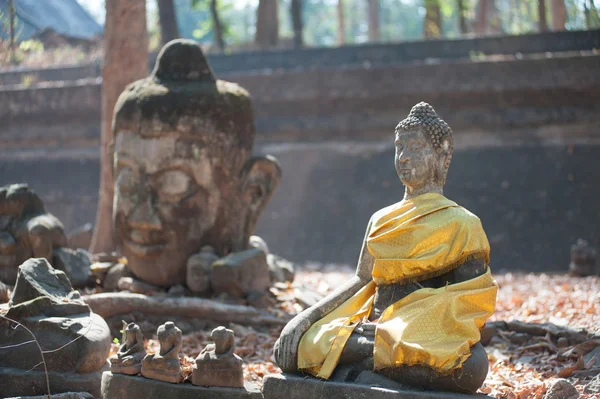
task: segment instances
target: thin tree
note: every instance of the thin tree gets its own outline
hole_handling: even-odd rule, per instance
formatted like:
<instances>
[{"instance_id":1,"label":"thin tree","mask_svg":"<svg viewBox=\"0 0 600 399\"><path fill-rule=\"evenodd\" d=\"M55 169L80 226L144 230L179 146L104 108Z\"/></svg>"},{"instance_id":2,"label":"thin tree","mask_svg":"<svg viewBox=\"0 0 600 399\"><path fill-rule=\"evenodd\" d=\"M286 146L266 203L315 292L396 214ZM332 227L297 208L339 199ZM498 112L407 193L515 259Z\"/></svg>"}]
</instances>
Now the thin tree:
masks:
<instances>
[{"instance_id":1,"label":"thin tree","mask_svg":"<svg viewBox=\"0 0 600 399\"><path fill-rule=\"evenodd\" d=\"M10 63L15 64L17 63L17 58L15 53L16 51L16 32L15 34L16 26L16 10L14 4L14 0L9 0L9 29L10 41L9 43Z\"/></svg>"},{"instance_id":2,"label":"thin tree","mask_svg":"<svg viewBox=\"0 0 600 399\"><path fill-rule=\"evenodd\" d=\"M424 24L423 27L424 31L423 33L425 38L435 38L440 37L442 33L441 12L441 8L439 0L425 0L425 7L426 11Z\"/></svg>"},{"instance_id":3,"label":"thin tree","mask_svg":"<svg viewBox=\"0 0 600 399\"><path fill-rule=\"evenodd\" d=\"M459 28L462 36L468 34L468 29L466 19L466 9L465 5L464 0L456 0L459 22Z\"/></svg>"},{"instance_id":4,"label":"thin tree","mask_svg":"<svg viewBox=\"0 0 600 399\"><path fill-rule=\"evenodd\" d=\"M179 32L178 27L173 0L157 0L158 9L159 15L159 21L161 32L161 42L163 45L179 37Z\"/></svg>"},{"instance_id":5,"label":"thin tree","mask_svg":"<svg viewBox=\"0 0 600 399\"><path fill-rule=\"evenodd\" d=\"M278 0L259 0L259 4L257 9L256 28L256 33L255 40L257 47L264 49L277 46L279 33L278 10Z\"/></svg>"},{"instance_id":6,"label":"thin tree","mask_svg":"<svg viewBox=\"0 0 600 399\"><path fill-rule=\"evenodd\" d=\"M379 0L368 0L368 39L370 42L379 41L380 39L380 27L379 4Z\"/></svg>"},{"instance_id":7,"label":"thin tree","mask_svg":"<svg viewBox=\"0 0 600 399\"><path fill-rule=\"evenodd\" d=\"M546 7L545 0L538 0L538 9L539 27L539 31L542 32L547 32L548 30L547 20L546 13Z\"/></svg>"},{"instance_id":8,"label":"thin tree","mask_svg":"<svg viewBox=\"0 0 600 399\"><path fill-rule=\"evenodd\" d=\"M337 5L337 33L338 45L345 45L345 27L344 4L344 0L338 0Z\"/></svg>"},{"instance_id":9,"label":"thin tree","mask_svg":"<svg viewBox=\"0 0 600 399\"><path fill-rule=\"evenodd\" d=\"M293 42L294 48L299 48L303 47L303 30L302 7L302 0L291 0L290 11L294 36L293 37Z\"/></svg>"},{"instance_id":10,"label":"thin tree","mask_svg":"<svg viewBox=\"0 0 600 399\"><path fill-rule=\"evenodd\" d=\"M488 0L479 0L477 5L476 12L476 18L474 26L474 31L479 35L487 34L489 18L488 13L489 15L488 8Z\"/></svg>"},{"instance_id":11,"label":"thin tree","mask_svg":"<svg viewBox=\"0 0 600 399\"><path fill-rule=\"evenodd\" d=\"M148 38L146 24L146 2L137 0L105 0L106 18L104 33L104 58L102 91L101 136L101 170L98 207L97 211L95 229L90 249L93 253L114 251L116 246L113 235L112 217L113 209L114 184L112 172L112 129L113 111L118 97L128 84L147 75L148 63Z\"/></svg>"},{"instance_id":12,"label":"thin tree","mask_svg":"<svg viewBox=\"0 0 600 399\"><path fill-rule=\"evenodd\" d=\"M210 10L214 36L215 42L219 51L222 52L225 50L225 42L224 37L223 26L219 16L217 0L210 0Z\"/></svg>"},{"instance_id":13,"label":"thin tree","mask_svg":"<svg viewBox=\"0 0 600 399\"><path fill-rule=\"evenodd\" d=\"M564 31L566 28L567 15L566 10L565 0L551 0L552 27L553 31Z\"/></svg>"}]
</instances>

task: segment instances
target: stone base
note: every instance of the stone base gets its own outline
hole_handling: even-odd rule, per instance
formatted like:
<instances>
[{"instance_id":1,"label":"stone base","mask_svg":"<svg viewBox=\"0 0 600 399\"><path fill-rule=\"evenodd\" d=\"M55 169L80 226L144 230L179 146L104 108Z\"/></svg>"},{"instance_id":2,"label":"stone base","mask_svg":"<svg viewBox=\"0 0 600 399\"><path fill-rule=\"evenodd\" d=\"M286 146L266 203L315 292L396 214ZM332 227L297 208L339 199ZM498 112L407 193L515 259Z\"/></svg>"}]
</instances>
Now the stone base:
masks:
<instances>
[{"instance_id":1,"label":"stone base","mask_svg":"<svg viewBox=\"0 0 600 399\"><path fill-rule=\"evenodd\" d=\"M138 365L128 366L119 366L111 365L110 370L113 373L117 374L136 375L140 373L142 369L142 365L140 364L136 364Z\"/></svg>"},{"instance_id":2,"label":"stone base","mask_svg":"<svg viewBox=\"0 0 600 399\"><path fill-rule=\"evenodd\" d=\"M374 386L363 385L352 383L329 382L314 378L288 375L271 375L264 378L263 393L265 399L318 399L322 398L333 399L361 399L366 398L375 399L492 399L484 395L469 395L453 393L413 390L407 389L386 389Z\"/></svg>"},{"instance_id":3,"label":"stone base","mask_svg":"<svg viewBox=\"0 0 600 399\"><path fill-rule=\"evenodd\" d=\"M46 377L44 371L29 371L21 369L0 367L0 397L11 397L44 395L47 394ZM96 398L100 398L102 373L107 367L94 373L77 373L55 372L51 371L48 373L51 393L80 392L88 392Z\"/></svg>"},{"instance_id":4,"label":"stone base","mask_svg":"<svg viewBox=\"0 0 600 399\"><path fill-rule=\"evenodd\" d=\"M248 383L245 384L245 388L229 388L215 387L207 388L195 386L188 382L177 384L166 383L137 376L130 376L119 374L113 374L107 371L102 376L102 399L163 399L167 398L188 399L262 399L263 397L259 389L255 385Z\"/></svg>"},{"instance_id":5,"label":"stone base","mask_svg":"<svg viewBox=\"0 0 600 399\"><path fill-rule=\"evenodd\" d=\"M95 399L92 395L86 392L76 393L70 392L68 393L52 394L52 399ZM42 396L23 396L8 398L4 399L48 399L47 394Z\"/></svg>"},{"instance_id":6,"label":"stone base","mask_svg":"<svg viewBox=\"0 0 600 399\"><path fill-rule=\"evenodd\" d=\"M172 372L163 370L153 369L141 366L141 374L147 379L157 380L169 383L178 383L182 380L181 373L181 369L177 372Z\"/></svg>"}]
</instances>

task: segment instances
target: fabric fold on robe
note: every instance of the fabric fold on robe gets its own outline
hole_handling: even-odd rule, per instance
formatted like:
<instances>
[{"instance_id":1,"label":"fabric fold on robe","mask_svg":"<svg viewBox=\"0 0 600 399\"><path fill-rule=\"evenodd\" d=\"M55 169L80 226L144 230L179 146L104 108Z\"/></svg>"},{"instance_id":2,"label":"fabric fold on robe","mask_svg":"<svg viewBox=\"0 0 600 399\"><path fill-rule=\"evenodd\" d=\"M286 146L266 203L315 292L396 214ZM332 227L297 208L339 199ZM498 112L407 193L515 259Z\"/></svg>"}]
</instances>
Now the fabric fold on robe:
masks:
<instances>
[{"instance_id":1,"label":"fabric fold on robe","mask_svg":"<svg viewBox=\"0 0 600 399\"><path fill-rule=\"evenodd\" d=\"M328 379L334 371L346 343L357 324L367 318L372 309L377 284L405 283L424 280L446 273L471 258L482 258L489 263L489 244L479 220L475 215L438 194L429 193L385 208L373 216L366 246L374 257L373 280L340 306L310 327L299 342L298 369L321 378ZM435 289L427 288L419 289L385 309L378 322L375 334L374 368L379 369L404 365L426 365L441 373L448 373L460 366L470 355L469 348L480 340L480 329L494 311L497 287L489 269L485 274L470 280Z\"/></svg>"}]
</instances>

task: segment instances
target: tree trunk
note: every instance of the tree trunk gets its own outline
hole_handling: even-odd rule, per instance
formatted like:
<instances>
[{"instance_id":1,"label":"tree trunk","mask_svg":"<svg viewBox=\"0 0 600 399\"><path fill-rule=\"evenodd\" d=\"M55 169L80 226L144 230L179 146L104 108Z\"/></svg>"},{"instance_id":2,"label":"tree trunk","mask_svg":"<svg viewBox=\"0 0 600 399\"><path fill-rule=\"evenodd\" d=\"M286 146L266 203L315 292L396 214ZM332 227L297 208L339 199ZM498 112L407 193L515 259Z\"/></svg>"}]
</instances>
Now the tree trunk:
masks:
<instances>
[{"instance_id":1,"label":"tree trunk","mask_svg":"<svg viewBox=\"0 0 600 399\"><path fill-rule=\"evenodd\" d=\"M489 15L488 8L488 0L479 0L476 11L476 19L475 23L474 28L475 33L479 35L483 35L487 33L488 27L488 20L489 22L488 13Z\"/></svg>"},{"instance_id":2,"label":"tree trunk","mask_svg":"<svg viewBox=\"0 0 600 399\"><path fill-rule=\"evenodd\" d=\"M439 0L425 0L425 5L426 11L424 25L423 27L424 31L424 38L436 38L440 37L442 33L441 26L441 9L440 5Z\"/></svg>"},{"instance_id":3,"label":"tree trunk","mask_svg":"<svg viewBox=\"0 0 600 399\"><path fill-rule=\"evenodd\" d=\"M344 4L343 0L338 0L337 5L337 33L338 45L343 46L345 43L345 25L344 8Z\"/></svg>"},{"instance_id":4,"label":"tree trunk","mask_svg":"<svg viewBox=\"0 0 600 399\"><path fill-rule=\"evenodd\" d=\"M487 7L488 12L487 33L490 34L502 34L503 30L499 11L496 5L496 0L486 0L488 4L488 9Z\"/></svg>"},{"instance_id":5,"label":"tree trunk","mask_svg":"<svg viewBox=\"0 0 600 399\"><path fill-rule=\"evenodd\" d=\"M173 0L158 0L159 21L161 32L161 41L163 45L179 37L179 33L178 28Z\"/></svg>"},{"instance_id":6,"label":"tree trunk","mask_svg":"<svg viewBox=\"0 0 600 399\"><path fill-rule=\"evenodd\" d=\"M105 0L106 18L104 33L104 58L102 92L101 147L101 171L98 206L94 233L90 249L92 253L115 251L112 220L114 187L112 172L112 156L111 143L113 138L112 131L113 110L118 97L126 85L147 75L148 63L148 39L146 27L146 10L145 1L133 0Z\"/></svg>"},{"instance_id":7,"label":"tree trunk","mask_svg":"<svg viewBox=\"0 0 600 399\"><path fill-rule=\"evenodd\" d=\"M566 9L565 0L551 0L552 27L553 31L562 31L566 30L566 26L567 16Z\"/></svg>"},{"instance_id":8,"label":"tree trunk","mask_svg":"<svg viewBox=\"0 0 600 399\"><path fill-rule=\"evenodd\" d=\"M223 30L218 11L217 6L217 0L211 0L210 7L211 16L214 36L215 42L218 49L221 53L225 50L225 42L223 36Z\"/></svg>"},{"instance_id":9,"label":"tree trunk","mask_svg":"<svg viewBox=\"0 0 600 399\"><path fill-rule=\"evenodd\" d=\"M538 5L539 27L539 31L542 32L547 32L548 30L547 20L546 15L546 7L545 0L538 0Z\"/></svg>"},{"instance_id":10,"label":"tree trunk","mask_svg":"<svg viewBox=\"0 0 600 399\"><path fill-rule=\"evenodd\" d=\"M15 36L16 14L16 10L14 4L14 0L9 0L9 32L10 36L9 49L9 62L12 64L16 64L16 57L15 50L16 48L15 43L16 39Z\"/></svg>"},{"instance_id":11,"label":"tree trunk","mask_svg":"<svg viewBox=\"0 0 600 399\"><path fill-rule=\"evenodd\" d=\"M293 29L294 35L293 40L294 48L303 48L303 31L302 8L302 0L291 0L291 5L290 10Z\"/></svg>"},{"instance_id":12,"label":"tree trunk","mask_svg":"<svg viewBox=\"0 0 600 399\"><path fill-rule=\"evenodd\" d=\"M380 40L380 28L379 5L379 0L368 0L368 40L371 42L375 42Z\"/></svg>"},{"instance_id":13,"label":"tree trunk","mask_svg":"<svg viewBox=\"0 0 600 399\"><path fill-rule=\"evenodd\" d=\"M256 27L256 35L255 40L256 44L260 49L264 49L277 46L278 42L279 27L278 20L278 0L260 0L257 10Z\"/></svg>"},{"instance_id":14,"label":"tree trunk","mask_svg":"<svg viewBox=\"0 0 600 399\"><path fill-rule=\"evenodd\" d=\"M456 0L459 20L459 28L462 36L468 34L468 29L465 15L466 11L465 7L464 0Z\"/></svg>"}]
</instances>

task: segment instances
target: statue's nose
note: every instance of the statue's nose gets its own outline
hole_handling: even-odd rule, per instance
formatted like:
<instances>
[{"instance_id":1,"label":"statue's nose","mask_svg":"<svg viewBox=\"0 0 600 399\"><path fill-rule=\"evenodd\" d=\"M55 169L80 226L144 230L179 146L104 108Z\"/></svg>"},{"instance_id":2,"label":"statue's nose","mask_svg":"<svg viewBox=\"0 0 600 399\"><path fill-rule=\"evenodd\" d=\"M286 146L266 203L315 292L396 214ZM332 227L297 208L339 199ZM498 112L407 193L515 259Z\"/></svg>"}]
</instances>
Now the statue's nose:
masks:
<instances>
[{"instance_id":1,"label":"statue's nose","mask_svg":"<svg viewBox=\"0 0 600 399\"><path fill-rule=\"evenodd\" d=\"M159 230L163 227L157 212L151 202L151 199L148 195L134 210L128 219L128 222L131 227L141 229Z\"/></svg>"}]
</instances>

